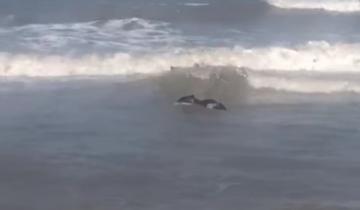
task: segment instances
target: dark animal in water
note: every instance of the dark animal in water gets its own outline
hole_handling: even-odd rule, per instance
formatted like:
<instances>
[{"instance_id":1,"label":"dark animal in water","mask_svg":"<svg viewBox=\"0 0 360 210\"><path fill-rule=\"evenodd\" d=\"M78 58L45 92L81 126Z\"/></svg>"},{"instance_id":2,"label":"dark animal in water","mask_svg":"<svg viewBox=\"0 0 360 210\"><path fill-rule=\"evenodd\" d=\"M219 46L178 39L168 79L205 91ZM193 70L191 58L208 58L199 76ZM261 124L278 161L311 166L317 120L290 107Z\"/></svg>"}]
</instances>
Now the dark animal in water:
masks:
<instances>
[{"instance_id":1,"label":"dark animal in water","mask_svg":"<svg viewBox=\"0 0 360 210\"><path fill-rule=\"evenodd\" d=\"M227 108L221 103L213 99L206 99L202 100L198 99L193 95L190 95L179 98L175 103L175 105L198 105L208 109L225 110L227 110Z\"/></svg>"}]
</instances>

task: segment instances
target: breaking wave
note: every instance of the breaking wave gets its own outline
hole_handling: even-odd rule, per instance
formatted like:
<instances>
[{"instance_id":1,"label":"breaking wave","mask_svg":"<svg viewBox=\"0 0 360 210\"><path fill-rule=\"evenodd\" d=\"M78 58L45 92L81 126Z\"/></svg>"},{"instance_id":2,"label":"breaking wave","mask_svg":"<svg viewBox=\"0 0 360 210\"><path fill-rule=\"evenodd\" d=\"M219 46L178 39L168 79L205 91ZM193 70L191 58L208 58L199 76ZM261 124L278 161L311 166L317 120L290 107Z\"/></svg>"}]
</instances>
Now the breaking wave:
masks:
<instances>
[{"instance_id":1,"label":"breaking wave","mask_svg":"<svg viewBox=\"0 0 360 210\"><path fill-rule=\"evenodd\" d=\"M78 54L91 51L98 52L100 51L107 52L111 51L116 52L121 51L132 52L145 51L151 49L155 49L151 46L163 46L160 48L165 48L168 46L176 46L183 42L182 38L176 30L170 27L170 24L166 22L149 20L138 18L130 18L126 19L99 20L86 22L72 23L40 24L32 24L21 26L0 27L0 43L3 49L7 49L6 47L10 42L11 44L7 51L14 49L18 51L28 51L42 53L47 53L78 52ZM15 17L9 16L2 21L9 21Z\"/></svg>"},{"instance_id":2,"label":"breaking wave","mask_svg":"<svg viewBox=\"0 0 360 210\"><path fill-rule=\"evenodd\" d=\"M241 47L227 48L215 48L173 49L167 52L144 54L118 53L107 55L90 54L77 57L70 56L23 54L0 53L0 77L17 77L21 76L32 77L55 77L120 75L125 76L140 74L150 76L170 71L172 66L196 69L196 64L204 66L231 66L235 68L242 67L247 69L249 85L256 89L270 89L295 92L310 93L315 92L320 93L343 92L355 92L360 93L360 78L360 63L360 44L330 44L326 42L310 42L306 44L293 47L279 47L245 48Z\"/></svg>"},{"instance_id":3,"label":"breaking wave","mask_svg":"<svg viewBox=\"0 0 360 210\"><path fill-rule=\"evenodd\" d=\"M276 7L288 9L320 9L328 11L339 12L345 13L348 12L359 12L360 10L360 2L357 0L318 0L314 1L310 0L267 0L268 3Z\"/></svg>"}]
</instances>

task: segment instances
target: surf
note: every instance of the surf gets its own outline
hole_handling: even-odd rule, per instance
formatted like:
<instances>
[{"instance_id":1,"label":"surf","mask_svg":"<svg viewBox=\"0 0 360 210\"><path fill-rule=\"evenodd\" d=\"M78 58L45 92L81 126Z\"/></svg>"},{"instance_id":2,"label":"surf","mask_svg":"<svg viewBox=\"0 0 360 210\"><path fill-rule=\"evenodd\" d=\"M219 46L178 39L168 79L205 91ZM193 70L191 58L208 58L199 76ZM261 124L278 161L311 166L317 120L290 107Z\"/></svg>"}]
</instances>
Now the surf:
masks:
<instances>
[{"instance_id":1,"label":"surf","mask_svg":"<svg viewBox=\"0 0 360 210\"><path fill-rule=\"evenodd\" d=\"M360 92L360 81L356 79L360 74L360 44L337 43L333 44L323 41L319 42L309 42L305 44L291 47L275 46L252 48L246 48L239 46L231 48L193 48L177 50L171 49L165 52L158 52L139 54L120 52L106 55L94 54L87 54L79 56L63 55L49 55L18 53L0 53L0 76L8 78L19 77L47 78L54 77L66 77L70 79L74 77L99 76L119 76L130 77L134 75L142 75L142 77L151 77L169 72L173 66L184 71L190 70L192 75L200 76L211 75L205 72L212 66L218 66L226 70L226 66L236 68L245 68L249 75L248 80L250 86L256 89L263 88L268 88L276 90L301 92L305 93L318 92L326 93L347 91ZM197 68L196 64L203 67Z\"/></svg>"},{"instance_id":2,"label":"surf","mask_svg":"<svg viewBox=\"0 0 360 210\"><path fill-rule=\"evenodd\" d=\"M360 12L360 2L357 0L319 0L315 1L309 0L267 0L267 2L271 5L279 8L288 9L313 9L329 11L329 12L348 13Z\"/></svg>"}]
</instances>

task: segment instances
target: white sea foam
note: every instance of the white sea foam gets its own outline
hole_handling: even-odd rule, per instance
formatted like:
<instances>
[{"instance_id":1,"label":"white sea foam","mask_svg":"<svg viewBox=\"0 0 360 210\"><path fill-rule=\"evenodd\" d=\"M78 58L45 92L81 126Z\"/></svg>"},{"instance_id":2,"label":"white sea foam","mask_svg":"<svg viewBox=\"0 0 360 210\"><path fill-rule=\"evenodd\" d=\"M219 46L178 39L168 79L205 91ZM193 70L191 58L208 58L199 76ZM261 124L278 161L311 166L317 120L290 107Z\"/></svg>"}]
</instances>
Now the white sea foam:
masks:
<instances>
[{"instance_id":1,"label":"white sea foam","mask_svg":"<svg viewBox=\"0 0 360 210\"><path fill-rule=\"evenodd\" d=\"M315 0L317 1L309 0L267 0L268 3L272 5L280 8L293 9L319 9L336 12L359 12L360 10L360 1L358 0Z\"/></svg>"},{"instance_id":2,"label":"white sea foam","mask_svg":"<svg viewBox=\"0 0 360 210\"><path fill-rule=\"evenodd\" d=\"M111 50L118 51L122 50L127 52L151 49L154 49L148 46L158 45L163 47L170 46L175 46L182 42L181 37L176 30L173 30L166 22L147 20L139 18L131 18L127 19L120 19L101 21L95 21L76 23L42 24L31 24L29 25L0 28L0 39L12 40L14 45L18 45L27 50L39 52L62 52L77 51L80 49Z\"/></svg>"},{"instance_id":3,"label":"white sea foam","mask_svg":"<svg viewBox=\"0 0 360 210\"><path fill-rule=\"evenodd\" d=\"M21 76L38 77L76 76L121 75L125 76L138 74L151 75L169 71L172 66L191 67L195 64L203 64L217 66L231 66L248 68L250 84L255 88L269 88L277 90L291 91L308 93L313 92L321 92L325 93L347 91L360 92L360 81L353 78L360 78L360 44L330 44L326 42L309 42L309 43L289 48L282 47L246 48L240 47L230 48L213 48L172 50L167 52L143 54L119 53L108 55L102 55L92 54L79 57L26 54L18 54L0 53L0 76L15 77Z\"/></svg>"},{"instance_id":4,"label":"white sea foam","mask_svg":"<svg viewBox=\"0 0 360 210\"><path fill-rule=\"evenodd\" d=\"M340 79L325 80L321 79L307 78L291 78L293 79L278 77L254 76L248 78L250 83L254 88L259 89L272 89L280 91L294 92L305 93L328 93L326 94L341 92L349 92L360 93L360 79L356 81L352 80Z\"/></svg>"}]
</instances>

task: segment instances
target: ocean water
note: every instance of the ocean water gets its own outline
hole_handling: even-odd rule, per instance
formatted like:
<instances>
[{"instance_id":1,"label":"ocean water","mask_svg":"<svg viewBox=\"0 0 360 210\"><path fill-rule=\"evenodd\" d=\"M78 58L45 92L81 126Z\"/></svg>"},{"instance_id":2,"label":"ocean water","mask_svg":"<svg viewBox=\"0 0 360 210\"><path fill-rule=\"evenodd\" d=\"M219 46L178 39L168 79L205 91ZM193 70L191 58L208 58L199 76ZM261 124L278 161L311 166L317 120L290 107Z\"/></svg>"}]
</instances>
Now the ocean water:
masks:
<instances>
[{"instance_id":1,"label":"ocean water","mask_svg":"<svg viewBox=\"0 0 360 210\"><path fill-rule=\"evenodd\" d=\"M51 1L29 0L0 0L0 209L11 210L224 210L360 210L360 204L360 57L360 2L353 0L99 0L57 0ZM194 94L200 98L215 98L228 106L228 111L213 111L195 107L174 107L173 102L185 94Z\"/></svg>"}]
</instances>

